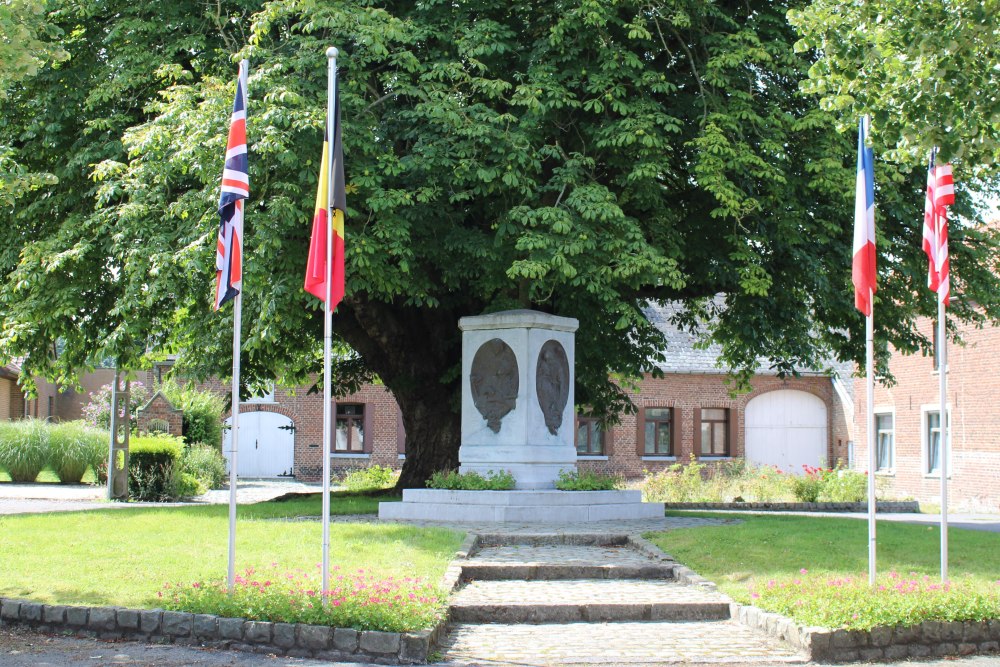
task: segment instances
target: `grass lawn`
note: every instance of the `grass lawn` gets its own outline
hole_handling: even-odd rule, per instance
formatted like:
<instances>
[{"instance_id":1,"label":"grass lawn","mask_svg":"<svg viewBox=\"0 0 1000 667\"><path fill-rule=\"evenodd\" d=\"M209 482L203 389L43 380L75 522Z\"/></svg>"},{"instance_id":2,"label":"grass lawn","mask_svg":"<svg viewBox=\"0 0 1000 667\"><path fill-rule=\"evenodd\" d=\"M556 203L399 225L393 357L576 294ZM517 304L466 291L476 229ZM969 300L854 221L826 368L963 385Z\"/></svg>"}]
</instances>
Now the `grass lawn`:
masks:
<instances>
[{"instance_id":1,"label":"grass lawn","mask_svg":"<svg viewBox=\"0 0 1000 667\"><path fill-rule=\"evenodd\" d=\"M985 613L993 617L1000 600L1000 534L953 528L949 530L949 576L955 582L954 591L940 590L940 533L938 527L885 521L877 523L877 567L881 589L874 593L868 586L868 526L865 520L820 517L747 515L731 525L679 529L647 535L655 544L678 560L719 585L719 589L738 601L789 614L803 621L816 622L816 616L796 615L796 607L831 607L843 601L841 616L829 615L825 624L861 627L887 613L905 597L907 609L898 613L923 614L915 605L919 598L941 596L948 592L980 591L992 598L986 601L967 598L949 601L944 620L960 620L961 612L950 608L958 605L973 615ZM732 515L699 515L733 519ZM856 586L858 595L844 593ZM915 619L903 616L901 623Z\"/></svg>"},{"instance_id":2,"label":"grass lawn","mask_svg":"<svg viewBox=\"0 0 1000 667\"><path fill-rule=\"evenodd\" d=\"M158 606L157 593L167 584L226 578L228 539L228 506L217 505L174 508L141 508L43 514L0 516L0 596L26 598L38 602L143 607ZM426 578L436 584L465 535L458 531L354 522L331 524L330 565L353 570L362 569L386 576ZM319 516L321 506L319 493L300 499L240 506L237 527L237 569L260 568L278 562L282 568L316 571L321 558L321 524L317 521L279 521L282 517ZM336 493L331 503L331 514L356 514L376 511L379 498Z\"/></svg>"}]
</instances>

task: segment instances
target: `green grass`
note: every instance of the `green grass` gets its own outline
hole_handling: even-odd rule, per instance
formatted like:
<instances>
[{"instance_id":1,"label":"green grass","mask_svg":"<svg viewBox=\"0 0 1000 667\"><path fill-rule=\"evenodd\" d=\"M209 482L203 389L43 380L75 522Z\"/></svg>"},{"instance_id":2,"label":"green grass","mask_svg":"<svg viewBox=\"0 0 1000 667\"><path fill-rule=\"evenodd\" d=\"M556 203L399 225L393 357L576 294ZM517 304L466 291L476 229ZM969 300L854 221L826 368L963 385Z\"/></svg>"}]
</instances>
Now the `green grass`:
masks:
<instances>
[{"instance_id":1,"label":"green grass","mask_svg":"<svg viewBox=\"0 0 1000 667\"><path fill-rule=\"evenodd\" d=\"M24 598L47 603L136 606L140 607L158 606L156 596L166 582L181 583L225 578L228 543L228 509L225 505L172 508L140 508L82 512L0 516L0 561L3 565L0 596ZM330 565L375 572L385 576L426 578L436 583L463 539L462 533L444 529L427 529L398 525L354 522L331 524ZM237 570L279 563L282 568L313 571L321 559L321 524L316 521L282 521L274 519L320 515L320 500L318 494L302 499L241 506L237 515ZM338 494L331 503L331 514L352 514L373 510L379 499Z\"/></svg>"},{"instance_id":2,"label":"green grass","mask_svg":"<svg viewBox=\"0 0 1000 667\"><path fill-rule=\"evenodd\" d=\"M997 617L1000 603L1000 536L993 533L952 528L949 532L949 576L955 584L952 591L938 591L940 559L940 533L938 527L881 521L877 527L877 569L883 576L878 583L887 590L873 591L868 587L868 532L867 521L820 517L747 515L728 525L681 529L647 535L658 547L717 584L721 590L738 601L787 614L803 622L846 627L869 627L874 623L912 622L922 617L962 621L963 615ZM910 596L893 596L893 590L903 579L916 585ZM986 601L971 598L977 590L993 597ZM846 581L853 592L844 595ZM733 515L713 515L731 520Z\"/></svg>"}]
</instances>

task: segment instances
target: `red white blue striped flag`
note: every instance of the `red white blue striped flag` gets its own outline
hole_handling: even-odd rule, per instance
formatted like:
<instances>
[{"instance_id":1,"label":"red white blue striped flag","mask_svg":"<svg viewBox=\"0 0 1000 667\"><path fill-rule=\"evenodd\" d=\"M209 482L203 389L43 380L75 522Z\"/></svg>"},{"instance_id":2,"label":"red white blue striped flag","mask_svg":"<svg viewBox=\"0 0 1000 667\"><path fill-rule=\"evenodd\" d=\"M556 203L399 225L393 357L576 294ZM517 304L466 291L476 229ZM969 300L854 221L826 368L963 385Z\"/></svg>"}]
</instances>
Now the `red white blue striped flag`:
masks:
<instances>
[{"instance_id":1,"label":"red white blue striped flag","mask_svg":"<svg viewBox=\"0 0 1000 667\"><path fill-rule=\"evenodd\" d=\"M925 205L923 233L923 249L929 258L928 287L938 293L938 298L945 306L949 305L950 295L947 214L947 206L954 204L954 186L951 164L935 165L936 152L932 150L929 163Z\"/></svg>"},{"instance_id":2,"label":"red white blue striped flag","mask_svg":"<svg viewBox=\"0 0 1000 667\"><path fill-rule=\"evenodd\" d=\"M855 214L852 269L852 281L855 287L855 306L867 317L872 317L872 299L877 287L874 202L873 151L866 143L869 132L869 120L867 115L860 120L859 127Z\"/></svg>"},{"instance_id":3,"label":"red white blue striped flag","mask_svg":"<svg viewBox=\"0 0 1000 667\"><path fill-rule=\"evenodd\" d=\"M219 207L220 223L217 245L217 282L215 300L215 310L239 294L242 286L242 251L244 208L243 200L249 197L248 160L246 138L247 78L247 62L243 61L240 65L221 186Z\"/></svg>"}]
</instances>

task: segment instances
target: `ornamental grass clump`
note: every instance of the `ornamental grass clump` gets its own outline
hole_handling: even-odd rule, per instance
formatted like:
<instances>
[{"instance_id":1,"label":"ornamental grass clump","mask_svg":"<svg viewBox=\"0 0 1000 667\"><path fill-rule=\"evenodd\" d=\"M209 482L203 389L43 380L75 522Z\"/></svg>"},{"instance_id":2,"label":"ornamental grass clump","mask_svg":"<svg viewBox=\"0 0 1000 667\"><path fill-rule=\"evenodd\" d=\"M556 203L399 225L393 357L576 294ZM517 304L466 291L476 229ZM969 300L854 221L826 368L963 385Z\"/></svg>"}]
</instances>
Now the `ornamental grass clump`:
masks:
<instances>
[{"instance_id":1,"label":"ornamental grass clump","mask_svg":"<svg viewBox=\"0 0 1000 667\"><path fill-rule=\"evenodd\" d=\"M926 621L981 621L1000 618L1000 580L984 586L980 580L960 579L944 584L929 576L912 572L908 575L892 572L879 578L875 587L869 586L867 576L846 577L819 573L813 575L803 568L798 577L766 580L756 579L750 585L745 600L767 611L780 613L806 625L861 630L882 626L910 626Z\"/></svg>"},{"instance_id":2,"label":"ornamental grass clump","mask_svg":"<svg viewBox=\"0 0 1000 667\"><path fill-rule=\"evenodd\" d=\"M34 482L49 460L49 434L46 422L36 419L27 419L16 422L0 422L0 467L6 470L13 482Z\"/></svg>"},{"instance_id":3,"label":"ornamental grass clump","mask_svg":"<svg viewBox=\"0 0 1000 667\"><path fill-rule=\"evenodd\" d=\"M361 569L348 572L336 567L331 568L330 590L321 593L319 566L312 574L300 569L285 571L273 562L270 567L258 571L252 567L235 578L234 594L228 595L226 580L185 584L166 584L158 594L164 609L254 620L290 623L303 623L335 627L392 632L415 631L432 627L444 618L446 607L446 595L438 588L419 578L382 577ZM328 604L323 604L324 594Z\"/></svg>"},{"instance_id":4,"label":"ornamental grass clump","mask_svg":"<svg viewBox=\"0 0 1000 667\"><path fill-rule=\"evenodd\" d=\"M85 422L76 421L49 425L48 430L49 464L58 476L61 483L80 483L89 468L97 470L107 455L110 436L108 432L88 426Z\"/></svg>"}]
</instances>

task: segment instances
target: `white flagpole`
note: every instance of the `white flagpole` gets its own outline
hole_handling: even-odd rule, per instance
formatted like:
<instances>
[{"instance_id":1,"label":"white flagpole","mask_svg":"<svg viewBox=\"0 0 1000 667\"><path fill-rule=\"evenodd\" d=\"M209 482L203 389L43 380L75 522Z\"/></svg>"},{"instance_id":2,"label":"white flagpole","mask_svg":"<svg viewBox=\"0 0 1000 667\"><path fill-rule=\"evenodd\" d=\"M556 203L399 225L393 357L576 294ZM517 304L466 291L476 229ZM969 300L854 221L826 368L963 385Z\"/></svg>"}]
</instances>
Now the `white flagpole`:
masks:
<instances>
[{"instance_id":1,"label":"white flagpole","mask_svg":"<svg viewBox=\"0 0 1000 667\"><path fill-rule=\"evenodd\" d=\"M869 456L868 491L868 518L869 546L868 550L869 566L869 584L874 586L876 578L876 504L875 481L876 457L874 431L874 376L873 347L873 292L869 291L869 295L872 311L872 315L866 316L866 369L867 403L866 418L867 440Z\"/></svg>"},{"instance_id":2,"label":"white flagpole","mask_svg":"<svg viewBox=\"0 0 1000 667\"><path fill-rule=\"evenodd\" d=\"M328 171L325 176L328 180L326 244L324 323L323 434L322 549L322 590L324 606L327 602L326 592L329 588L329 566L330 470L332 413L331 378L332 325L331 299L333 248L333 156L335 137L336 61L339 52L335 47L329 47L326 52L328 60L328 100L327 105Z\"/></svg>"},{"instance_id":3,"label":"white flagpole","mask_svg":"<svg viewBox=\"0 0 1000 667\"><path fill-rule=\"evenodd\" d=\"M950 449L950 428L947 417L947 358L945 306L942 296L943 288L939 286L938 299L938 343L939 385L940 463L939 467L940 473L941 512L940 523L940 565L942 582L948 582L948 513L947 509L948 497L947 479L948 475L948 457Z\"/></svg>"},{"instance_id":4,"label":"white flagpole","mask_svg":"<svg viewBox=\"0 0 1000 667\"><path fill-rule=\"evenodd\" d=\"M233 367L232 376L230 460L229 528L228 561L227 576L228 590L231 595L234 591L235 581L236 531L237 494L238 478L237 465L240 403L239 389L241 368L240 363L242 312L242 292L244 288L242 282L239 290L234 299ZM248 60L242 60L240 64L239 81L245 87L248 71ZM238 200L235 205L240 207L245 214L243 200ZM244 89L245 100L249 93ZM241 246L243 239L242 234L240 240Z\"/></svg>"}]
</instances>

